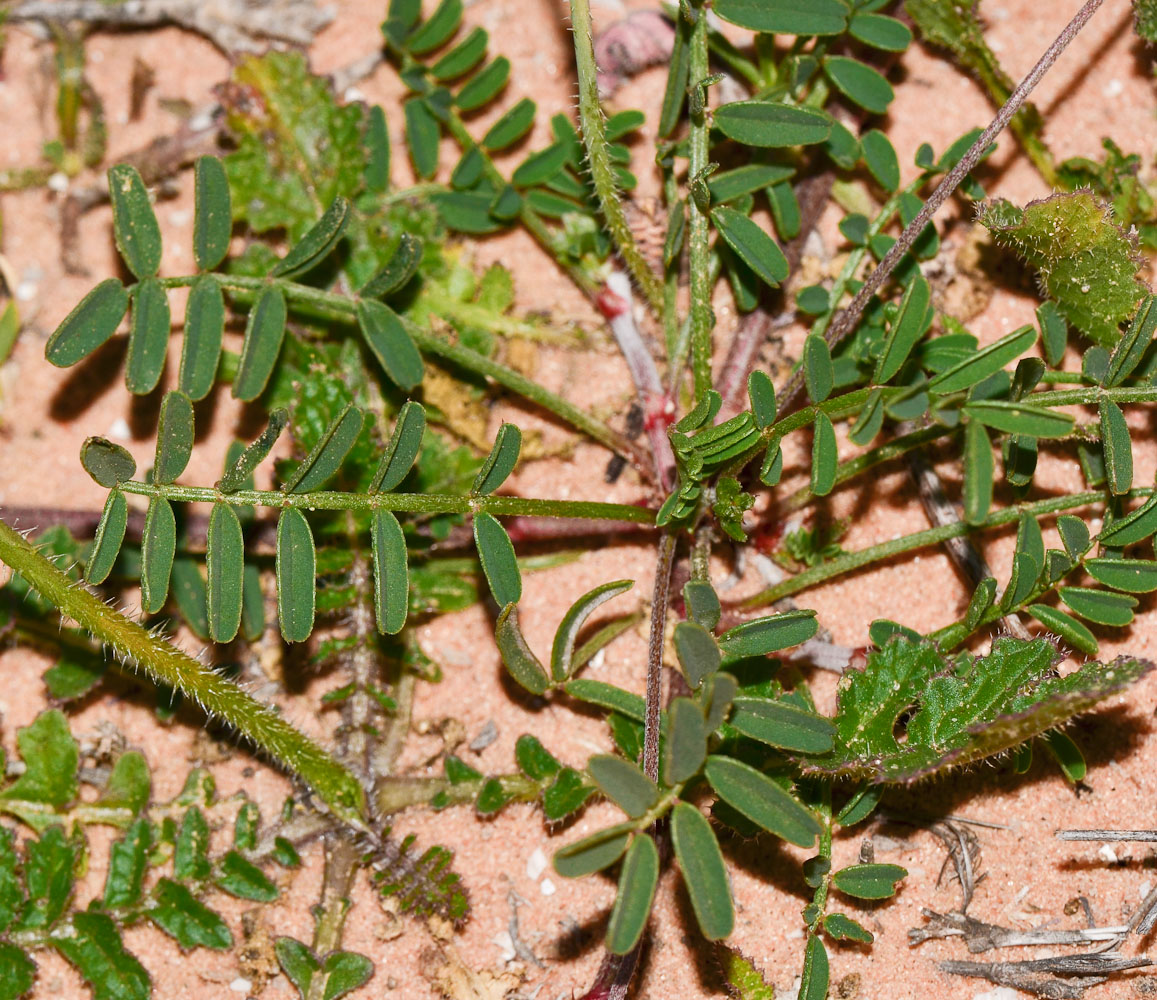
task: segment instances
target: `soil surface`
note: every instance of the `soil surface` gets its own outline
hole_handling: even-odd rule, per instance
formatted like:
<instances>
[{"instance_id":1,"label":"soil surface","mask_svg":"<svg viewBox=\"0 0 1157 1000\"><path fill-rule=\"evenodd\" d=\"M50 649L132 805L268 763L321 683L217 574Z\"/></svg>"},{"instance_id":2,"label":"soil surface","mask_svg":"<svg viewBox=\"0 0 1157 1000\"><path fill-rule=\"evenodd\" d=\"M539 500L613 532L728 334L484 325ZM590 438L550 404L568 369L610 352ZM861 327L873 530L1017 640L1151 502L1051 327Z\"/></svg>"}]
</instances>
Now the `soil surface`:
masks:
<instances>
[{"instance_id":1,"label":"soil surface","mask_svg":"<svg viewBox=\"0 0 1157 1000\"><path fill-rule=\"evenodd\" d=\"M1063 844L1052 837L1056 827L1152 827L1157 781L1157 743L1152 732L1157 677L1152 677L1071 729L1090 762L1089 778L1076 790L1042 756L1025 776L1000 763L891 795L886 817L836 842L836 867L854 861L863 835L876 837L876 856L910 872L895 901L843 908L877 935L874 946L831 946L833 996L868 1000L935 994L945 998L1004 997L982 981L947 977L937 962L969 957L959 939L909 946L906 931L923 924L922 907L945 913L959 904L960 886L941 874L946 852L926 824L948 813L991 824L977 829L986 874L969 912L976 918L1019 928L1084 926L1070 901L1084 896L1098 924L1122 924L1157 880L1157 855L1143 847L1117 847L1115 862L1096 844ZM473 916L451 940L383 909L360 883L343 945L373 959L378 975L354 996L417 998L438 994L495 1000L509 990L544 1000L577 996L593 978L615 885L607 877L565 882L544 863L557 848L616 819L611 806L590 806L572 823L550 830L537 810L519 804L484 822L466 808L400 814L395 830L451 847L472 896ZM79 247L88 277L66 274L61 262L60 193L40 189L3 196L3 260L27 326L0 372L0 506L100 510L104 494L81 470L77 457L84 437L107 434L149 465L160 394L131 400L120 381L120 356L61 372L44 361L44 339L92 283L117 269L106 208L83 216ZM402 768L408 774L440 774L447 719L471 739L492 723L499 737L479 753L459 751L482 772L508 771L518 735L536 733L562 760L576 764L610 745L602 722L558 703L537 708L505 683L485 606L421 626L422 648L443 668L443 681L420 686ZM1131 34L1127 0L1109 0L1036 92L1056 156L1100 156L1103 135L1150 160L1157 145L1151 54ZM169 101L204 107L229 70L228 60L206 40L176 27L121 34L95 33L87 43L91 81L105 102L110 130L109 162L176 128ZM74 733L88 733L110 723L151 761L156 796L172 797L195 762L211 760L221 796L243 789L271 816L291 789L283 778L239 748L206 739L193 712L159 725L149 691L120 679L70 711ZM582 350L541 345L533 351L534 376L568 398L607 413L625 415L633 392L599 317L524 235L516 232L475 246L478 268L498 260L512 270L520 308L546 311L589 332ZM802 961L803 852L766 839L727 846L738 913L733 943L765 970L779 997L790 996ZM872 619L890 616L925 631L959 617L968 592L941 552L929 550L809 592L808 602L840 644L862 645ZM532 95L542 111L532 145L546 140L549 114L575 103L569 33L559 2L478 0L466 12L514 66L506 103ZM885 123L909 180L915 150L925 140L939 149L993 113L978 85L917 43L894 69L897 98ZM605 580L633 577L638 603L650 594L654 547L610 538L572 564L530 576L521 619L532 647L543 648L574 597ZM709 953L696 936L686 898L670 873L660 885L637 997L712 998L723 994ZM51 48L27 31L8 29L0 86L7 166L32 163L54 131ZM171 940L143 926L128 932L128 945L149 967L159 997L293 996L288 980L240 968L236 952L182 954ZM852 519L843 545L854 549L928 525L899 465L832 495L821 516ZM523 463L508 488L517 495L635 501L647 496L631 472L611 488L604 483L605 450L581 443L568 458ZM988 0L987 37L1013 77L1023 76L1079 4ZM1034 301L1019 271L964 277L970 329L987 341L1033 319ZM329 73L374 50L384 6L376 0L346 0L309 50L313 69ZM2 741L11 755L17 730L44 708L41 654L11 649L0 654ZM323 863L316 845L281 902L258 910L253 948L282 933L309 941ZM167 248L162 273L181 273L190 266L192 175L182 174L158 209ZM980 174L988 193L1021 203L1049 192L1008 137ZM212 481L240 414L222 392L211 408L212 430L199 441L185 481ZM616 640L589 675L642 690L646 634L637 629ZM278 699L291 720L326 741L334 720L314 708L336 678L310 675ZM1132 629L1103 636L1102 651L1157 658L1157 614L1145 598ZM347 96L384 104L397 150L401 143L400 84L393 69L383 65ZM491 412L491 434L505 418L541 435L548 452L573 438L542 415L501 397ZM627 83L608 104L657 111L665 75L658 67ZM88 995L63 961L41 954L37 997ZM1035 491L1080 488L1076 467L1043 460ZM1097 998L1143 996L1156 985L1141 970L1095 989ZM156 72L139 120L129 120L130 81L137 59ZM946 259L969 243L970 221L951 208L943 213ZM1140 422L1136 482L1151 481L1157 464L1151 425ZM999 579L1007 577L1013 537L987 537L984 550ZM795 355L803 331L792 327L763 356L769 367ZM734 331L735 315L725 295L718 304L720 354ZM820 260L838 246L833 212L812 247ZM239 942L247 904L216 897ZM597 5L596 23L603 27L643 3ZM819 674L814 684L822 709L832 709L834 680ZM105 849L97 834L89 893L101 884ZM656 187L644 161L637 163L643 196ZM753 592L759 582L749 573L727 597ZM395 155L395 183L408 183L406 157ZM518 937L536 960L513 954L513 917ZM805 456L788 453L788 486ZM164 383L175 383L178 337ZM724 580L734 567L721 557L714 578ZM1010 958L1041 957L1045 949L1023 949ZM943 468L948 488L957 489L956 472Z\"/></svg>"}]
</instances>

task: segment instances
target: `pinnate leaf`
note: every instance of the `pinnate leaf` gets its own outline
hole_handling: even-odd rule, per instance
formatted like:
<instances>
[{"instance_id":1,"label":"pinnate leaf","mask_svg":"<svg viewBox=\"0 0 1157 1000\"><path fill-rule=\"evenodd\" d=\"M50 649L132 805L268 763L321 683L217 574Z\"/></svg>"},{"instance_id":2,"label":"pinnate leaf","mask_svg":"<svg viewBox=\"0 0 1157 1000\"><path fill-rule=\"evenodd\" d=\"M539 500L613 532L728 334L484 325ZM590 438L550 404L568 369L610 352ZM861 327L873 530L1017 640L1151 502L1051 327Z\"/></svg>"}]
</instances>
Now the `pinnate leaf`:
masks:
<instances>
[{"instance_id":1,"label":"pinnate leaf","mask_svg":"<svg viewBox=\"0 0 1157 1000\"><path fill-rule=\"evenodd\" d=\"M946 766L963 765L1007 750L1094 706L1099 701L1146 673L1151 666L1143 661L1120 659L1110 664L1090 662L1064 677L1052 676L1058 653L1047 640L996 639L988 656L979 659L965 652L946 658L932 643L897 634L882 649L871 652L864 669L848 671L841 680L836 717L837 739L835 748L828 756L811 758L811 763L824 770L847 772L893 781L909 781ZM896 729L900 716L907 716L906 740L899 742Z\"/></svg>"}]
</instances>

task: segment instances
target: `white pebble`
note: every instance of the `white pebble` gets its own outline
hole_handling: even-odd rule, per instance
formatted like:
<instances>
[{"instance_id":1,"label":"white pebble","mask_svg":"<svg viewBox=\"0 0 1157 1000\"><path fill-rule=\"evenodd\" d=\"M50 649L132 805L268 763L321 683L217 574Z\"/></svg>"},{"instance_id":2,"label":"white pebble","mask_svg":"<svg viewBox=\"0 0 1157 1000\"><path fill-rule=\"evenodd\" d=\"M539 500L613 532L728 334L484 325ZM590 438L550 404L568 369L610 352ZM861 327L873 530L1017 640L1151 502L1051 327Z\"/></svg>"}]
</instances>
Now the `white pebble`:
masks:
<instances>
[{"instance_id":1,"label":"white pebble","mask_svg":"<svg viewBox=\"0 0 1157 1000\"><path fill-rule=\"evenodd\" d=\"M110 426L106 434L107 437L114 440L131 440L131 430L127 422L124 418L117 418Z\"/></svg>"},{"instance_id":2,"label":"white pebble","mask_svg":"<svg viewBox=\"0 0 1157 1000\"><path fill-rule=\"evenodd\" d=\"M554 894L556 890L554 883L549 879L544 879L540 885L540 890L543 896L550 896Z\"/></svg>"},{"instance_id":3,"label":"white pebble","mask_svg":"<svg viewBox=\"0 0 1157 1000\"><path fill-rule=\"evenodd\" d=\"M247 979L239 977L230 983L230 990L239 993L248 994L252 987L252 983Z\"/></svg>"},{"instance_id":4,"label":"white pebble","mask_svg":"<svg viewBox=\"0 0 1157 1000\"><path fill-rule=\"evenodd\" d=\"M1110 845L1105 844L1098 850L1098 855L1101 859L1110 864L1114 864L1118 862L1118 857L1116 853Z\"/></svg>"},{"instance_id":5,"label":"white pebble","mask_svg":"<svg viewBox=\"0 0 1157 1000\"><path fill-rule=\"evenodd\" d=\"M548 863L545 855L541 848L536 848L527 860L526 867L526 871L527 877L533 880L537 879L546 869Z\"/></svg>"},{"instance_id":6,"label":"white pebble","mask_svg":"<svg viewBox=\"0 0 1157 1000\"><path fill-rule=\"evenodd\" d=\"M69 186L69 179L67 175L61 171L57 171L50 176L47 182L49 189L57 193L63 193L67 191Z\"/></svg>"},{"instance_id":7,"label":"white pebble","mask_svg":"<svg viewBox=\"0 0 1157 1000\"><path fill-rule=\"evenodd\" d=\"M516 953L511 936L508 931L501 931L492 938L492 942L498 947L501 953L501 961L506 962L511 961L516 957Z\"/></svg>"},{"instance_id":8,"label":"white pebble","mask_svg":"<svg viewBox=\"0 0 1157 1000\"><path fill-rule=\"evenodd\" d=\"M1113 78L1102 88L1102 93L1105 98L1114 98L1120 96L1123 92L1125 88L1123 82L1117 78Z\"/></svg>"}]
</instances>

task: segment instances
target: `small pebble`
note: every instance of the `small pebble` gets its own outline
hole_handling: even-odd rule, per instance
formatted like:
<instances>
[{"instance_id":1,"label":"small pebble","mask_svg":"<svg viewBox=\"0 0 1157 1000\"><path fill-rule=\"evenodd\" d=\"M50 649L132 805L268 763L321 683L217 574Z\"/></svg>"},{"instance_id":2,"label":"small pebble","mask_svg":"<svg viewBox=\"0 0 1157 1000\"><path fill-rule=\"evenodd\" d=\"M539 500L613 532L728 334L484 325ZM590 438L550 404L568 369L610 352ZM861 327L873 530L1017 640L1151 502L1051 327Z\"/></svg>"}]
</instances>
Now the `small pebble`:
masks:
<instances>
[{"instance_id":1,"label":"small pebble","mask_svg":"<svg viewBox=\"0 0 1157 1000\"><path fill-rule=\"evenodd\" d=\"M550 896L554 894L556 890L554 883L549 879L544 879L540 884L540 890L543 896Z\"/></svg>"},{"instance_id":2,"label":"small pebble","mask_svg":"<svg viewBox=\"0 0 1157 1000\"><path fill-rule=\"evenodd\" d=\"M541 848L536 848L527 860L526 867L526 873L528 878L535 880L546 870L548 862L544 852Z\"/></svg>"},{"instance_id":3,"label":"small pebble","mask_svg":"<svg viewBox=\"0 0 1157 1000\"><path fill-rule=\"evenodd\" d=\"M1098 855L1101 859L1110 864L1114 864L1118 862L1118 856L1111 846L1105 844L1098 850Z\"/></svg>"},{"instance_id":4,"label":"small pebble","mask_svg":"<svg viewBox=\"0 0 1157 1000\"><path fill-rule=\"evenodd\" d=\"M240 977L238 977L230 983L230 990L234 992L248 994L252 987L250 980Z\"/></svg>"}]
</instances>

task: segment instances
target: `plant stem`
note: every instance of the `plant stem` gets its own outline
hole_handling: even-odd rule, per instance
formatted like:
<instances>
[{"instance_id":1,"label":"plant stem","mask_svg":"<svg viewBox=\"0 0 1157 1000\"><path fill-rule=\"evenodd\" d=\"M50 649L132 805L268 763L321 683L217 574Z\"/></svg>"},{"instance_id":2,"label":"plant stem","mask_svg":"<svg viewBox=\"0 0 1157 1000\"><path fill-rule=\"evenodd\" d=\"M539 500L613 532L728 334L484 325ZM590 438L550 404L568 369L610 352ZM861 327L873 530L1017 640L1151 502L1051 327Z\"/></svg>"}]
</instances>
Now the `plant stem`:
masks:
<instances>
[{"instance_id":1,"label":"plant stem","mask_svg":"<svg viewBox=\"0 0 1157 1000\"><path fill-rule=\"evenodd\" d=\"M658 781L659 761L659 737L661 706L662 657L665 640L666 619L676 540L674 534L664 534L660 545L653 590L646 681L646 703L644 725L643 772L653 781Z\"/></svg>"},{"instance_id":2,"label":"plant stem","mask_svg":"<svg viewBox=\"0 0 1157 1000\"><path fill-rule=\"evenodd\" d=\"M281 508L293 507L305 510L386 510L416 513L447 513L470 514L486 512L496 515L528 515L541 517L580 518L646 523L653 522L654 512L647 508L630 505L589 501L546 500L503 496L472 497L468 496L380 493L367 494L326 491L298 494L275 491L243 490L227 494L210 487L194 487L126 481L116 487L127 493L182 502L225 502L233 505Z\"/></svg>"},{"instance_id":3,"label":"plant stem","mask_svg":"<svg viewBox=\"0 0 1157 1000\"><path fill-rule=\"evenodd\" d=\"M1101 502L1107 497L1104 491L1088 491L1006 508L992 514L982 522L973 526L963 522L929 529L850 553L798 574L741 602L740 607L748 608L772 603L834 578L902 553L941 543L948 539L973 532L1016 522L1023 513L1032 516L1056 513ZM1155 493L1153 488L1130 491L1128 497L1147 497Z\"/></svg>"},{"instance_id":4,"label":"plant stem","mask_svg":"<svg viewBox=\"0 0 1157 1000\"><path fill-rule=\"evenodd\" d=\"M1006 126L1059 56L1090 19L1105 0L1088 0L1048 48L1037 63L1000 109L994 119L932 193L920 212L914 217L855 296L852 302L836 319L825 338L830 348L838 345L854 330L871 298L888 278L936 212L980 160L989 146ZM778 394L780 411L790 408L803 385L802 370L798 368Z\"/></svg>"},{"instance_id":5,"label":"plant stem","mask_svg":"<svg viewBox=\"0 0 1157 1000\"><path fill-rule=\"evenodd\" d=\"M713 282L710 278L708 205L701 207L695 196L695 182L706 183L702 178L709 164L709 117L707 88L701 84L709 75L707 8L701 0L690 9L696 14L689 41L690 124L688 141L689 147L688 175L691 192L687 200L688 216L688 240L692 370L695 400L701 398L712 386L712 333L714 319L711 301Z\"/></svg>"},{"instance_id":6,"label":"plant stem","mask_svg":"<svg viewBox=\"0 0 1157 1000\"><path fill-rule=\"evenodd\" d=\"M323 749L268 707L251 697L239 687L131 619L119 614L62 572L19 533L0 520L0 560L20 575L44 598L103 643L108 644L127 668L144 671L152 680L170 686L201 706L209 716L223 719L261 751L304 780L343 822L359 830L364 830L365 795L357 778Z\"/></svg>"},{"instance_id":7,"label":"plant stem","mask_svg":"<svg viewBox=\"0 0 1157 1000\"><path fill-rule=\"evenodd\" d=\"M350 892L358 869L361 852L354 841L339 830L328 834L325 843L325 868L320 900L313 909L316 921L312 944L313 951L320 959L340 948L346 917L351 907ZM328 994L329 973L319 970L312 978L304 1000L323 1000Z\"/></svg>"},{"instance_id":8,"label":"plant stem","mask_svg":"<svg viewBox=\"0 0 1157 1000\"><path fill-rule=\"evenodd\" d=\"M579 113L582 136L590 169L590 175L609 233L629 271L654 313L660 317L664 312L663 288L637 244L626 218L620 198L613 165L610 160L605 130L605 119L598 96L597 75L593 43L593 31L589 0L570 0L570 6L579 91Z\"/></svg>"}]
</instances>

